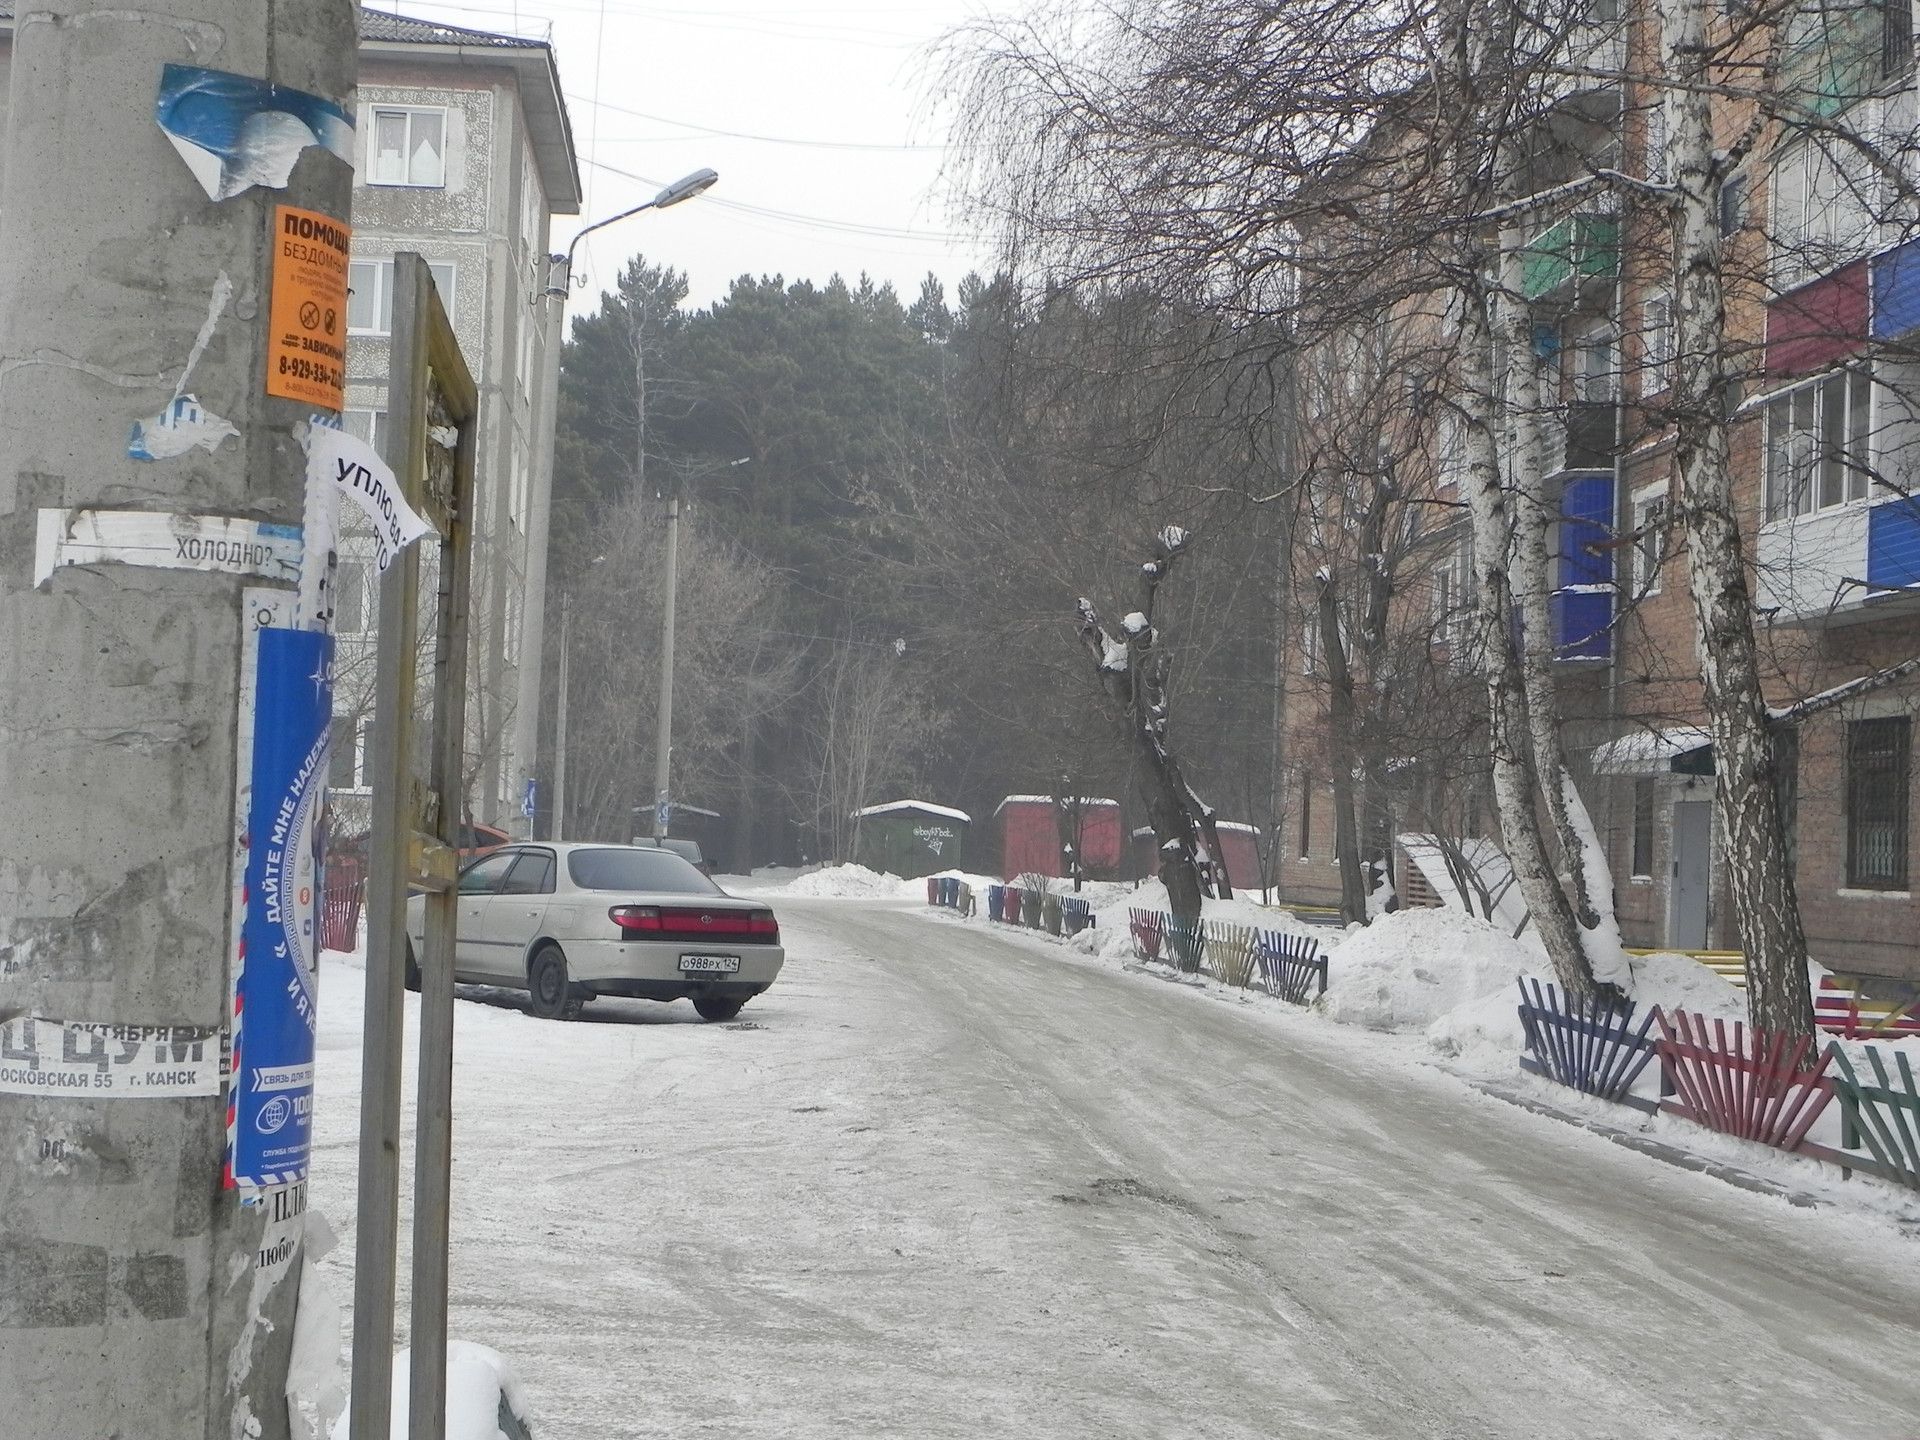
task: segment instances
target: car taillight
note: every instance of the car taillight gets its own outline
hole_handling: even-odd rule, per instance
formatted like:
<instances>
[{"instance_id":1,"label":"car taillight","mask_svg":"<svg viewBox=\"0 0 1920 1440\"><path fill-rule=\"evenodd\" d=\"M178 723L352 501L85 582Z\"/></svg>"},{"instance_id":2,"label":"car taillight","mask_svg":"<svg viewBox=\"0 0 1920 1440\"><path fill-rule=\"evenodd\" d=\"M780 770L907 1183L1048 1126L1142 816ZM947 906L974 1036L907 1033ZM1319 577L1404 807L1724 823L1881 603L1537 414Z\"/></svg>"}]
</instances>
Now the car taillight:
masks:
<instances>
[{"instance_id":1,"label":"car taillight","mask_svg":"<svg viewBox=\"0 0 1920 1440\"><path fill-rule=\"evenodd\" d=\"M779 927L774 913L770 911L756 911L749 914L748 933L759 936L765 936L771 944L779 941Z\"/></svg>"},{"instance_id":2,"label":"car taillight","mask_svg":"<svg viewBox=\"0 0 1920 1440\"><path fill-rule=\"evenodd\" d=\"M660 910L656 907L630 905L610 907L609 916L622 932L661 932L664 928Z\"/></svg>"}]
</instances>

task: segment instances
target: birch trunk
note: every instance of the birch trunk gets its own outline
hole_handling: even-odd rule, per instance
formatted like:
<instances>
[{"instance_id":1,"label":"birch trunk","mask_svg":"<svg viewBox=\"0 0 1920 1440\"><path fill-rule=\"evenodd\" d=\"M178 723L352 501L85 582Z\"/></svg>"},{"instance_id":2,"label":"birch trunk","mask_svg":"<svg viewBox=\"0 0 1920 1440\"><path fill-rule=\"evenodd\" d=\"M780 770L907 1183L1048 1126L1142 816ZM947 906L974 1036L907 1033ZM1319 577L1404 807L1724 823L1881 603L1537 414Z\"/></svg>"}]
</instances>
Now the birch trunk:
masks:
<instances>
[{"instance_id":1,"label":"birch trunk","mask_svg":"<svg viewBox=\"0 0 1920 1440\"><path fill-rule=\"evenodd\" d=\"M1499 325L1506 355L1505 400L1513 514L1511 583L1521 619L1519 663L1526 697L1536 785L1553 830L1561 861L1560 878L1593 979L1625 989L1632 983L1613 907L1611 866L1568 763L1554 662L1549 536L1556 506L1546 484L1549 467L1542 431L1543 396L1534 346L1532 308L1523 300L1524 233L1511 226L1501 238Z\"/></svg>"},{"instance_id":2,"label":"birch trunk","mask_svg":"<svg viewBox=\"0 0 1920 1440\"><path fill-rule=\"evenodd\" d=\"M1535 803L1535 770L1527 689L1514 636L1514 605L1508 567L1514 539L1512 518L1506 499L1496 436L1502 430L1495 393L1492 332L1484 290L1463 286L1460 296L1459 350L1469 506L1473 540L1476 623L1489 702L1489 753L1499 829L1509 862L1560 984L1573 998L1584 999L1594 994L1594 978L1576 915L1554 871Z\"/></svg>"},{"instance_id":3,"label":"birch trunk","mask_svg":"<svg viewBox=\"0 0 1920 1440\"><path fill-rule=\"evenodd\" d=\"M1353 683L1340 624L1337 594L1330 573L1322 570L1317 617L1329 682L1328 744L1336 822L1335 852L1341 879L1341 917L1344 924L1367 923L1366 888L1361 869L1355 810L1353 733L1355 725Z\"/></svg>"},{"instance_id":4,"label":"birch trunk","mask_svg":"<svg viewBox=\"0 0 1920 1440\"><path fill-rule=\"evenodd\" d=\"M1705 10L1693 0L1660 0L1660 55L1677 81L1664 95L1674 197L1675 461L1679 483L1678 515L1687 539L1689 590L1716 771L1716 810L1738 931L1745 956L1750 1019L1754 1027L1789 1036L1814 1034L1807 950L1790 864L1776 778L1777 764L1762 685L1743 537L1737 521L1729 456L1728 362L1718 223L1721 184L1702 60L1708 53Z\"/></svg>"}]
</instances>

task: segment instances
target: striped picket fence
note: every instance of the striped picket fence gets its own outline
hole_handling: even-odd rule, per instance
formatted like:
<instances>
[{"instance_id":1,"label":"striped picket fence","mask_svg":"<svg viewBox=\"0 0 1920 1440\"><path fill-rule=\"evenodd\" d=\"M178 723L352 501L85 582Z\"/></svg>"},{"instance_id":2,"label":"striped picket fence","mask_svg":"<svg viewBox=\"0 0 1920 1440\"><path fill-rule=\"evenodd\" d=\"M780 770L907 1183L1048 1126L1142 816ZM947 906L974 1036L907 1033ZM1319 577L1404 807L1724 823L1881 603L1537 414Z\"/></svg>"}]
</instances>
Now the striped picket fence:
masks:
<instances>
[{"instance_id":1,"label":"striped picket fence","mask_svg":"<svg viewBox=\"0 0 1920 1440\"><path fill-rule=\"evenodd\" d=\"M1215 922L1203 924L1203 964L1206 972L1220 982L1236 988L1246 988L1254 972L1253 949L1255 932L1252 926Z\"/></svg>"},{"instance_id":2,"label":"striped picket fence","mask_svg":"<svg viewBox=\"0 0 1920 1440\"><path fill-rule=\"evenodd\" d=\"M1519 1008L1527 1052L1519 1062L1524 1070L1581 1092L1650 1112L1658 1109L1658 1100L1630 1095L1631 1088L1656 1055L1656 1043L1648 1037L1658 1013L1657 1006L1645 1012L1636 1028L1633 1022L1634 1006L1617 1007L1599 999L1583 1003L1565 1000L1554 985L1523 976L1518 979L1521 998Z\"/></svg>"},{"instance_id":3,"label":"striped picket fence","mask_svg":"<svg viewBox=\"0 0 1920 1440\"><path fill-rule=\"evenodd\" d=\"M1328 959L1315 939L1276 931L1258 931L1255 936L1252 952L1255 979L1266 993L1297 1005L1309 1005L1317 995L1325 994L1328 984Z\"/></svg>"}]
</instances>

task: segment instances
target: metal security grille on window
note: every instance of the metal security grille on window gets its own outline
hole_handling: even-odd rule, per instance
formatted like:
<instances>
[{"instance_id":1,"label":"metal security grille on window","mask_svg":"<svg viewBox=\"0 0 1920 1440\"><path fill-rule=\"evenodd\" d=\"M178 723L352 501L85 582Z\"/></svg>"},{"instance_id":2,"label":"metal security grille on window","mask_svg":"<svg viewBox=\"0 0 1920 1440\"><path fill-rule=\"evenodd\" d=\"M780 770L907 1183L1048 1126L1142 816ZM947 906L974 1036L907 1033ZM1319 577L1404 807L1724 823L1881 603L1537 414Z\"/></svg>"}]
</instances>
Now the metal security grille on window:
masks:
<instances>
[{"instance_id":1,"label":"metal security grille on window","mask_svg":"<svg viewBox=\"0 0 1920 1440\"><path fill-rule=\"evenodd\" d=\"M445 184L444 145L445 116L440 111L374 110L373 158L371 183L385 185L441 187Z\"/></svg>"},{"instance_id":2,"label":"metal security grille on window","mask_svg":"<svg viewBox=\"0 0 1920 1440\"><path fill-rule=\"evenodd\" d=\"M1854 722L1847 727L1848 884L1858 888L1899 890L1906 888L1908 856L1908 772L1912 724L1905 716Z\"/></svg>"}]
</instances>

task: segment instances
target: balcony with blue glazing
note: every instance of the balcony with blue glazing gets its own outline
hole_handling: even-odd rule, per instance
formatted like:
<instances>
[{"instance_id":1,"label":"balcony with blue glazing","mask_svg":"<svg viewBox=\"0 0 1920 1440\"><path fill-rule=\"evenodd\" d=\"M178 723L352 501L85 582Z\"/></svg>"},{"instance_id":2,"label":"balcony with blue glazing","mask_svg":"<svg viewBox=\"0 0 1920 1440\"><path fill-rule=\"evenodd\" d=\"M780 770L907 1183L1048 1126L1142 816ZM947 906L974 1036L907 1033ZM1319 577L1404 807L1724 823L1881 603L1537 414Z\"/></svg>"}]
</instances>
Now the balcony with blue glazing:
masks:
<instances>
[{"instance_id":1,"label":"balcony with blue glazing","mask_svg":"<svg viewBox=\"0 0 1920 1440\"><path fill-rule=\"evenodd\" d=\"M1570 472L1564 479L1559 512L1555 583L1550 599L1555 659L1562 661L1592 663L1609 661L1612 651L1612 626L1616 594L1614 578L1614 475L1609 471Z\"/></svg>"},{"instance_id":2,"label":"balcony with blue glazing","mask_svg":"<svg viewBox=\"0 0 1920 1440\"><path fill-rule=\"evenodd\" d=\"M1890 495L1766 522L1758 536L1756 604L1779 620L1803 623L1854 624L1893 614L1920 613L1920 500Z\"/></svg>"}]
</instances>

